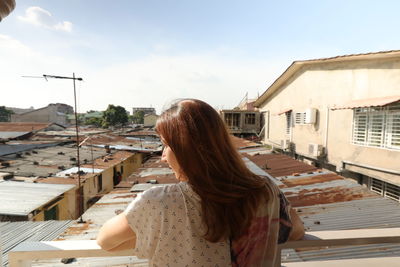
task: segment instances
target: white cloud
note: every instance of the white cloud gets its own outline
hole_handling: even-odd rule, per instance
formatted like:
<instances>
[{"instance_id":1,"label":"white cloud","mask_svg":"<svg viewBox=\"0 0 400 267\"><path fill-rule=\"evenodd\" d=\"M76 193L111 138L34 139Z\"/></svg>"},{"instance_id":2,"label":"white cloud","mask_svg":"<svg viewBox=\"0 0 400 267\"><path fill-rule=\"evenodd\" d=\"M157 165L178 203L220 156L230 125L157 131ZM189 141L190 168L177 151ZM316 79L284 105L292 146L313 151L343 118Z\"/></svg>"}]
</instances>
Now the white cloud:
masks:
<instances>
[{"instance_id":1,"label":"white cloud","mask_svg":"<svg viewBox=\"0 0 400 267\"><path fill-rule=\"evenodd\" d=\"M72 32L72 23L68 21L57 22L50 12L40 7L34 6L33 7L29 7L25 12L25 16L18 16L18 19L27 23L29 23L33 25L50 29L68 32Z\"/></svg>"},{"instance_id":2,"label":"white cloud","mask_svg":"<svg viewBox=\"0 0 400 267\"><path fill-rule=\"evenodd\" d=\"M73 99L72 84L70 81L56 80L50 80L47 82L43 79L24 78L21 76L41 76L42 74L67 75L71 76L73 71L81 73L84 64L79 63L72 60L59 57L44 55L34 50L25 44L9 36L4 35L0 35L0 83L1 92L6 92L0 96L0 105L19 107L26 107L33 106L37 108L45 106L50 103L63 102L61 103L73 104Z\"/></svg>"},{"instance_id":3,"label":"white cloud","mask_svg":"<svg viewBox=\"0 0 400 267\"><path fill-rule=\"evenodd\" d=\"M254 60L232 59L223 58L215 53L205 53L169 56L151 55L142 59L116 65L98 66L70 57L65 58L47 55L36 51L9 36L0 35L0 80L1 88L8 92L0 97L0 105L23 107L33 106L36 108L45 106L50 103L60 102L73 105L72 81L52 79L47 82L42 79L30 79L20 77L24 75L39 76L43 74L50 74L64 76L71 76L74 71L78 77L82 77L84 82L77 82L78 110L82 112L88 110L105 110L108 104L123 105L129 112L133 106L153 106L160 112L165 103L177 98L199 98L218 108L233 108L244 96L247 91L250 97L257 97L257 92L262 93L267 87L287 66L287 62L272 62L261 59Z\"/></svg>"},{"instance_id":4,"label":"white cloud","mask_svg":"<svg viewBox=\"0 0 400 267\"><path fill-rule=\"evenodd\" d=\"M164 56L155 55L150 56L142 60L109 67L89 74L87 78L87 86L97 88L96 94L83 93L85 98L92 98L92 102L100 104L105 108L108 103L115 103L130 108L134 106L151 106L156 107L159 113L164 104L175 98L198 98L206 101L215 107L233 108L244 96L249 91L249 97L257 97L257 91L261 94L276 77L283 68L279 65L274 65L274 63L262 61L230 60L224 59L212 54Z\"/></svg>"}]
</instances>

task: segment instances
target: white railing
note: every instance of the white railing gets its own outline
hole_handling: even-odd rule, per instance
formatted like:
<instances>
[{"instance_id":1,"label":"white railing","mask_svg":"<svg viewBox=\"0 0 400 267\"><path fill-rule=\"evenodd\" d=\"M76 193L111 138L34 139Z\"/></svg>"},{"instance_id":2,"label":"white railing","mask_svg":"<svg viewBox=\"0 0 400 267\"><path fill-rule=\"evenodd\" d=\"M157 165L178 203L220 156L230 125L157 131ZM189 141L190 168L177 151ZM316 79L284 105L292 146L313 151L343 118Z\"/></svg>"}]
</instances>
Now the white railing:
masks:
<instances>
[{"instance_id":1,"label":"white railing","mask_svg":"<svg viewBox=\"0 0 400 267\"><path fill-rule=\"evenodd\" d=\"M133 250L129 250L113 252L108 252L102 249L97 244L95 240L81 240L77 241L52 241L30 242L25 242L21 243L10 251L8 255L9 267L26 267L31 266L32 260L49 259L56 258L101 257L128 256L133 256L134 254Z\"/></svg>"},{"instance_id":2,"label":"white railing","mask_svg":"<svg viewBox=\"0 0 400 267\"><path fill-rule=\"evenodd\" d=\"M329 231L307 232L303 240L293 241L289 241L278 246L278 255L281 255L281 249L291 249L311 247L345 246L353 246L375 244L396 243L400 244L400 228L383 228L381 229L365 229L347 230ZM289 264L284 264L289 267L302 266L308 266L301 263L293 263ZM278 261L275 267L281 266L281 257L278 257ZM317 266L323 266L320 262ZM400 256L397 261L400 262ZM352 266L351 265L344 265L346 266ZM385 267L389 267L387 264Z\"/></svg>"},{"instance_id":3,"label":"white railing","mask_svg":"<svg viewBox=\"0 0 400 267\"><path fill-rule=\"evenodd\" d=\"M133 250L120 251L116 252L108 252L101 249L94 240L83 240L81 241L53 241L31 242L23 242L10 251L8 256L10 267L26 267L31 266L32 260L59 258L111 257L116 256L134 256ZM346 246L371 244L392 243L396 243L400 244L400 228L387 228L383 229L364 229L352 230L332 231L310 232L307 233L304 240L294 241L289 241L279 246L279 256L282 249L293 248L336 246ZM297 267L304 266L312 266L305 263L289 263L284 265ZM394 259L400 262L400 257L396 258L387 258L392 260ZM282 266L279 261L275 266ZM359 259L360 263L366 261ZM387 267L396 265L384 265Z\"/></svg>"}]
</instances>

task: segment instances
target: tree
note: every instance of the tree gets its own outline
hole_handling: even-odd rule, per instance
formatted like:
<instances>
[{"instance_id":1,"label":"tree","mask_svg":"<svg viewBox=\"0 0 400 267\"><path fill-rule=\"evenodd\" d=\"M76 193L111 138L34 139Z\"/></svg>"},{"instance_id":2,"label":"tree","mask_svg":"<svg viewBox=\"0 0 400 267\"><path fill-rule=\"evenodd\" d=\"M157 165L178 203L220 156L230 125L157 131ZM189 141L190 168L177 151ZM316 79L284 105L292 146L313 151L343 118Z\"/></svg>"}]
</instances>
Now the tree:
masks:
<instances>
[{"instance_id":1,"label":"tree","mask_svg":"<svg viewBox=\"0 0 400 267\"><path fill-rule=\"evenodd\" d=\"M11 114L15 113L13 111L8 109L4 106L0 106L0 122L9 122L11 117Z\"/></svg>"},{"instance_id":2,"label":"tree","mask_svg":"<svg viewBox=\"0 0 400 267\"><path fill-rule=\"evenodd\" d=\"M102 127L117 126L121 126L125 125L128 121L128 115L124 107L120 106L115 106L110 104L107 109L108 110L104 111L102 119L103 119Z\"/></svg>"},{"instance_id":3,"label":"tree","mask_svg":"<svg viewBox=\"0 0 400 267\"><path fill-rule=\"evenodd\" d=\"M97 127L101 127L103 123L103 119L101 118L94 117L90 118L85 121L85 125L93 125Z\"/></svg>"},{"instance_id":4,"label":"tree","mask_svg":"<svg viewBox=\"0 0 400 267\"><path fill-rule=\"evenodd\" d=\"M132 116L132 122L136 124L143 124L144 122L144 112L142 111L136 111Z\"/></svg>"}]
</instances>

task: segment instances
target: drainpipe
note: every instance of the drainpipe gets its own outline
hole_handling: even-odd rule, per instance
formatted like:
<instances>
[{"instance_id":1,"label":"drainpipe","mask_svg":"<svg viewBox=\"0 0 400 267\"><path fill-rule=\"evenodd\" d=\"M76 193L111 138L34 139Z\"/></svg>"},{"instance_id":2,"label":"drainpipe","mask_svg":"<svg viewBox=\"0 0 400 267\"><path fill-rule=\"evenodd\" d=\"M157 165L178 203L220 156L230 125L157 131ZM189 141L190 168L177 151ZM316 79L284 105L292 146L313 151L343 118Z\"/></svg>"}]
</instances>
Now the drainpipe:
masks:
<instances>
[{"instance_id":1,"label":"drainpipe","mask_svg":"<svg viewBox=\"0 0 400 267\"><path fill-rule=\"evenodd\" d=\"M328 105L326 113L326 124L325 137L324 146L326 155L328 153L326 153L327 151L328 138L329 126L329 113L330 109Z\"/></svg>"},{"instance_id":2,"label":"drainpipe","mask_svg":"<svg viewBox=\"0 0 400 267\"><path fill-rule=\"evenodd\" d=\"M400 175L400 171L388 169L376 167L364 164L356 163L348 161L342 161L342 169L345 169L345 165L351 165L368 169L376 171L378 171L390 174L399 175Z\"/></svg>"}]
</instances>

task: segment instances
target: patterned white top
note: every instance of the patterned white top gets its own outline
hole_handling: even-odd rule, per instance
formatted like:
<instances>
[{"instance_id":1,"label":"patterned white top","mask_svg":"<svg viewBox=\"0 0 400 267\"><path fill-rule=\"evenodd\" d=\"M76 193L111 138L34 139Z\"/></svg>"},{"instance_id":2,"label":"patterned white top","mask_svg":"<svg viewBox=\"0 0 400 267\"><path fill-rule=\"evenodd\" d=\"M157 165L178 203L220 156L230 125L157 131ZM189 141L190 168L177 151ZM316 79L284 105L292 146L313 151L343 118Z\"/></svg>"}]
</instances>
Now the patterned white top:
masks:
<instances>
[{"instance_id":1,"label":"patterned white top","mask_svg":"<svg viewBox=\"0 0 400 267\"><path fill-rule=\"evenodd\" d=\"M190 267L203 266L222 267L231 265L229 240L225 242L211 243L203 238L204 231L201 216L200 198L185 181L177 184L152 188L139 195L130 204L124 212L130 225L137 237L135 253L139 258L148 258L150 261L150 266L159 267L165 266L173 267L186 266Z\"/></svg>"}]
</instances>

